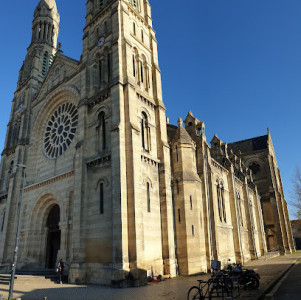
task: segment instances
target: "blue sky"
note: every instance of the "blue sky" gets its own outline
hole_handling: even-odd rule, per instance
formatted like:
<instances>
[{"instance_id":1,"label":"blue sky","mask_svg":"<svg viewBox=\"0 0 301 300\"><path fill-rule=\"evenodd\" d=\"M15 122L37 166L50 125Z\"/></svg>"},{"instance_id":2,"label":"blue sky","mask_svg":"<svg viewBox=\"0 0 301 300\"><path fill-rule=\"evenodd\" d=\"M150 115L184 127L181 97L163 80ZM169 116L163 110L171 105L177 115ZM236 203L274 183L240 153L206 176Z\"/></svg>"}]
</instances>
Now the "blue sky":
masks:
<instances>
[{"instance_id":1,"label":"blue sky","mask_svg":"<svg viewBox=\"0 0 301 300\"><path fill-rule=\"evenodd\" d=\"M167 113L171 123L176 123L178 116L184 119L190 109L198 119L205 122L207 139L209 143L215 132L225 142L232 142L266 134L266 128L270 128L279 166L281 170L286 198L290 202L292 187L291 183L296 165L301 166L300 112L301 108L301 6L300 0L157 0L150 0L154 24L159 46L159 62L162 73L164 102L167 108ZM31 24L34 10L39 0L16 0L3 2L0 14L0 32L2 37L0 51L0 79L1 99L0 122L0 148L3 148L6 130L19 70L25 57L31 38ZM56 0L61 18L59 41L65 54L78 60L82 51L82 32L85 20L85 0Z\"/></svg>"}]
</instances>

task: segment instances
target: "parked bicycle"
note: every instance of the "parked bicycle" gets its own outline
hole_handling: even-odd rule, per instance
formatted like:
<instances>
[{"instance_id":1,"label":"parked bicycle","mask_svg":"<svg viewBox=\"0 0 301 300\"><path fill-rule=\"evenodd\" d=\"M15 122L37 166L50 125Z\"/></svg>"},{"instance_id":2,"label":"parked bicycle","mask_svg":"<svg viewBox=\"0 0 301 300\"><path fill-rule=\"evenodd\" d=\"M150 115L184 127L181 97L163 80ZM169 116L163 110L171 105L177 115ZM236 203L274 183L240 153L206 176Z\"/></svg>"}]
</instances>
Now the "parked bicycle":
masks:
<instances>
[{"instance_id":1,"label":"parked bicycle","mask_svg":"<svg viewBox=\"0 0 301 300\"><path fill-rule=\"evenodd\" d=\"M237 264L228 264L226 271L228 272L229 276L233 278L233 280L238 282L238 284L247 288L256 289L259 287L260 283L260 276L258 273L251 269L243 269L242 265L238 262Z\"/></svg>"},{"instance_id":2,"label":"parked bicycle","mask_svg":"<svg viewBox=\"0 0 301 300\"><path fill-rule=\"evenodd\" d=\"M207 299L211 300L212 299L233 299L233 285L232 278L225 272L221 270L221 263L218 261L211 261L211 267L213 271L212 275L210 279L206 281L198 280L199 284L200 285L191 287L188 293L187 299L192 300L201 299L199 300Z\"/></svg>"}]
</instances>

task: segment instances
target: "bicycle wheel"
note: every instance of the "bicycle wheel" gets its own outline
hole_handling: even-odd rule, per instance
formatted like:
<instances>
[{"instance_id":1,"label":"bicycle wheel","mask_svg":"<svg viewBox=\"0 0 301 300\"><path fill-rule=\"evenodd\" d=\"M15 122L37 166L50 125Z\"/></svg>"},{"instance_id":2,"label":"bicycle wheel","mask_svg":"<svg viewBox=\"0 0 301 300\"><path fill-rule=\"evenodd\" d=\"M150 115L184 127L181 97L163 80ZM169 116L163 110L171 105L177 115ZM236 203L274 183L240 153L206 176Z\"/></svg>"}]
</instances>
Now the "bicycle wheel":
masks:
<instances>
[{"instance_id":1,"label":"bicycle wheel","mask_svg":"<svg viewBox=\"0 0 301 300\"><path fill-rule=\"evenodd\" d=\"M259 284L259 280L258 278L253 276L251 279L251 283L249 285L250 288L254 289L258 289L260 282Z\"/></svg>"},{"instance_id":2,"label":"bicycle wheel","mask_svg":"<svg viewBox=\"0 0 301 300\"><path fill-rule=\"evenodd\" d=\"M201 296L200 289L196 286L194 286L190 288L188 292L187 299L188 300L196 300L201 299L201 300L204 298L202 297Z\"/></svg>"},{"instance_id":3,"label":"bicycle wheel","mask_svg":"<svg viewBox=\"0 0 301 300\"><path fill-rule=\"evenodd\" d=\"M209 300L216 299L229 299L227 298L233 299L232 295L228 291L226 287L221 285L217 285L213 286L209 293Z\"/></svg>"}]
</instances>

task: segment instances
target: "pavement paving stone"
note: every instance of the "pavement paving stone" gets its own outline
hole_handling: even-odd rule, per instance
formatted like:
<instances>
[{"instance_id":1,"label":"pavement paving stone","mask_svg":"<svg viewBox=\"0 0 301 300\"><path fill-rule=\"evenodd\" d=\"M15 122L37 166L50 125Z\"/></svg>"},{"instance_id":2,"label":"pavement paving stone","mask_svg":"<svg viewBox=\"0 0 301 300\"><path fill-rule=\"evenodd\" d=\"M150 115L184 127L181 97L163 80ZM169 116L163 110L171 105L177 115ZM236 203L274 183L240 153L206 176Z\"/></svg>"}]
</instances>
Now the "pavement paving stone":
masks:
<instances>
[{"instance_id":1,"label":"pavement paving stone","mask_svg":"<svg viewBox=\"0 0 301 300\"><path fill-rule=\"evenodd\" d=\"M205 280L210 277L210 273L201 276L179 277L158 283L151 283L144 287L120 289L97 285L84 285L64 284L60 285L43 278L35 276L19 276L15 283L15 292L14 297L19 297L23 300L41 300L46 296L48 300L158 300L162 299L167 300L183 300L187 299L187 293L190 287L197 284L197 279L201 279ZM290 255L277 257L267 261L261 259L247 263L244 267L254 269L261 275L260 285L259 289L254 291L241 289L241 295L239 299L256 299L268 287L270 283L295 261L299 257L301 257L301 252L296 255ZM0 293L7 297L8 293L8 285L0 285Z\"/></svg>"},{"instance_id":2,"label":"pavement paving stone","mask_svg":"<svg viewBox=\"0 0 301 300\"><path fill-rule=\"evenodd\" d=\"M289 272L286 278L285 278L278 289L274 295L274 299L277 300L300 300L301 298L301 263L299 262L295 267L291 269L290 274Z\"/></svg>"}]
</instances>

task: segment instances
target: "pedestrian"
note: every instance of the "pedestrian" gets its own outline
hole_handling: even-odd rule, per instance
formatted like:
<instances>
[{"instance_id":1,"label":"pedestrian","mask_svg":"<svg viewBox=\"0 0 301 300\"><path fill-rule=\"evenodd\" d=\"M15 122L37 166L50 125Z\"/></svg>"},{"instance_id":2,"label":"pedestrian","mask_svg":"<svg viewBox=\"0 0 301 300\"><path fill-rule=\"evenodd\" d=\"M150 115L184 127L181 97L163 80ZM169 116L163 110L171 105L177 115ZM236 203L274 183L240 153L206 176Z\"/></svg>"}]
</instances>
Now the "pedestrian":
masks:
<instances>
[{"instance_id":1,"label":"pedestrian","mask_svg":"<svg viewBox=\"0 0 301 300\"><path fill-rule=\"evenodd\" d=\"M59 278L58 279L58 283L62 284L62 277L64 269L64 264L62 259L61 258L58 264L57 269L57 270Z\"/></svg>"}]
</instances>

